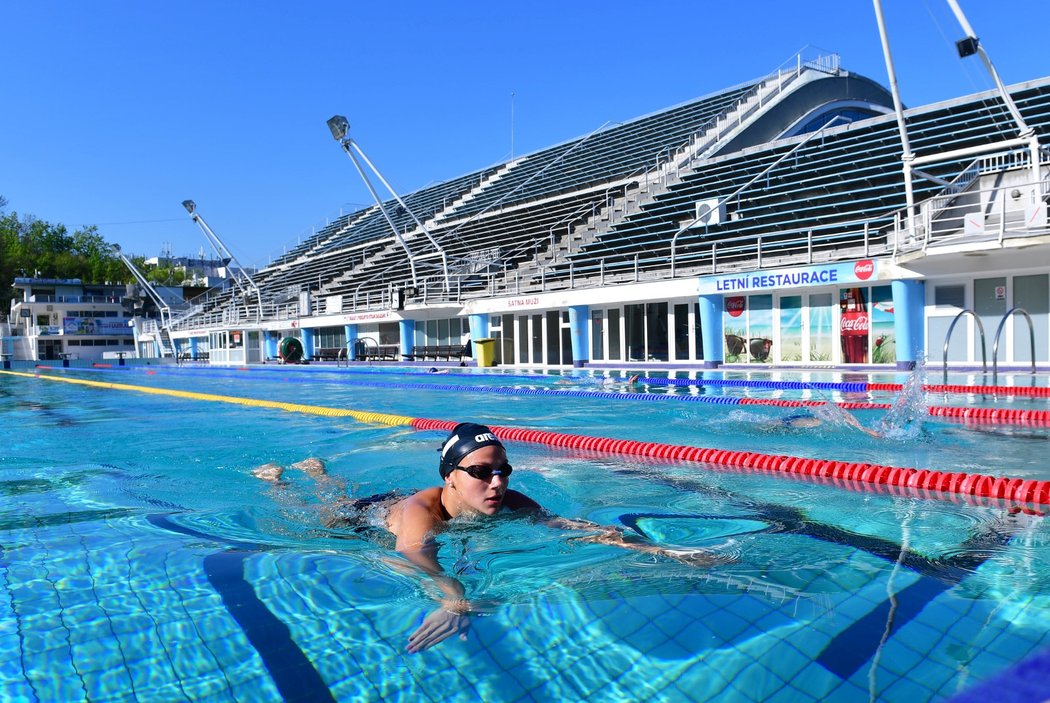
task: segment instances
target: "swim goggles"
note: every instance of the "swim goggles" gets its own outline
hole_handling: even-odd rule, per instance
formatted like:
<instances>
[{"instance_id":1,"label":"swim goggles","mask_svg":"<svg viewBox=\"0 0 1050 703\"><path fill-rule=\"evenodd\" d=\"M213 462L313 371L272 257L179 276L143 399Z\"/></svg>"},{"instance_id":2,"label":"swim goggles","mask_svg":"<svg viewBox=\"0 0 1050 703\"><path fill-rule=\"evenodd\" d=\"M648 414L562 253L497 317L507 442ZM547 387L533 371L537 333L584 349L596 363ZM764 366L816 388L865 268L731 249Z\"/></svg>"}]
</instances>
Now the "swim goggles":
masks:
<instances>
[{"instance_id":1,"label":"swim goggles","mask_svg":"<svg viewBox=\"0 0 1050 703\"><path fill-rule=\"evenodd\" d=\"M455 469L463 471L476 479L484 481L490 481L493 475L508 477L512 474L513 468L508 462L499 467L494 467L476 465L466 466L456 466Z\"/></svg>"}]
</instances>

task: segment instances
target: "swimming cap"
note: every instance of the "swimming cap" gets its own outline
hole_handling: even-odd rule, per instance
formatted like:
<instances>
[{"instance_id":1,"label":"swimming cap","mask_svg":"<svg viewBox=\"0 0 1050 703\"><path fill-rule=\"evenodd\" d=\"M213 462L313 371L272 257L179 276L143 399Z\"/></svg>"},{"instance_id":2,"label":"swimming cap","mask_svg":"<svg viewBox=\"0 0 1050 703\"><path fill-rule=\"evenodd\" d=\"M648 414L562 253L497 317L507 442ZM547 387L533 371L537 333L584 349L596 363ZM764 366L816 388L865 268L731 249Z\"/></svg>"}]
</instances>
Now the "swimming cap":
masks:
<instances>
[{"instance_id":1,"label":"swimming cap","mask_svg":"<svg viewBox=\"0 0 1050 703\"><path fill-rule=\"evenodd\" d=\"M488 427L472 423L461 423L456 426L440 448L441 455L439 463L439 472L443 479L454 470L465 456L480 448L493 445L503 447L502 443Z\"/></svg>"}]
</instances>

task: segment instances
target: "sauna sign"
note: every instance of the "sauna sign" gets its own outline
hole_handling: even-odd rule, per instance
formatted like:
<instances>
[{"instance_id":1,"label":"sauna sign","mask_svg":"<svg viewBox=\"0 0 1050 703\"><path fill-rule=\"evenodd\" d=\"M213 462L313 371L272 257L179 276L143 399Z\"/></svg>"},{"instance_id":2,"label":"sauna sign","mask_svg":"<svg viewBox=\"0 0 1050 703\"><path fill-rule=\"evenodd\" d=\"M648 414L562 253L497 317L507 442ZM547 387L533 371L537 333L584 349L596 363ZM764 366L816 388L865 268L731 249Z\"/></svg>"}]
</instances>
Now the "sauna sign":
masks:
<instances>
[{"instance_id":1,"label":"sauna sign","mask_svg":"<svg viewBox=\"0 0 1050 703\"><path fill-rule=\"evenodd\" d=\"M872 259L844 263L780 269L703 277L699 279L699 291L700 295L719 294L736 294L785 289L854 283L875 278L876 264Z\"/></svg>"}]
</instances>

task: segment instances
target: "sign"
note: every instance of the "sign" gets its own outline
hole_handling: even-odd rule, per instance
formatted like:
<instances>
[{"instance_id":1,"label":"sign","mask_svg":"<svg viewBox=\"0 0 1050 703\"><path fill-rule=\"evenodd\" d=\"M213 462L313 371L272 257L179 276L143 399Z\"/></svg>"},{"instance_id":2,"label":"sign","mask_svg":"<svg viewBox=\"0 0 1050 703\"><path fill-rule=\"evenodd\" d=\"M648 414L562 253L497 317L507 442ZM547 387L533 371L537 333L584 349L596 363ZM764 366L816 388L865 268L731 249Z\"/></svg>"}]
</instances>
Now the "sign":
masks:
<instances>
[{"instance_id":1,"label":"sign","mask_svg":"<svg viewBox=\"0 0 1050 703\"><path fill-rule=\"evenodd\" d=\"M743 296L731 296L725 298L725 311L732 317L740 317L746 306L746 298Z\"/></svg>"},{"instance_id":2,"label":"sign","mask_svg":"<svg viewBox=\"0 0 1050 703\"><path fill-rule=\"evenodd\" d=\"M125 319L114 318L63 317L62 331L66 335L128 335L128 323Z\"/></svg>"},{"instance_id":3,"label":"sign","mask_svg":"<svg viewBox=\"0 0 1050 703\"><path fill-rule=\"evenodd\" d=\"M850 284L877 278L877 261L867 259L862 261L788 268L754 272L703 277L699 279L699 294L736 293L741 294L785 289Z\"/></svg>"},{"instance_id":4,"label":"sign","mask_svg":"<svg viewBox=\"0 0 1050 703\"><path fill-rule=\"evenodd\" d=\"M1006 301L1006 286L995 286L995 301Z\"/></svg>"}]
</instances>

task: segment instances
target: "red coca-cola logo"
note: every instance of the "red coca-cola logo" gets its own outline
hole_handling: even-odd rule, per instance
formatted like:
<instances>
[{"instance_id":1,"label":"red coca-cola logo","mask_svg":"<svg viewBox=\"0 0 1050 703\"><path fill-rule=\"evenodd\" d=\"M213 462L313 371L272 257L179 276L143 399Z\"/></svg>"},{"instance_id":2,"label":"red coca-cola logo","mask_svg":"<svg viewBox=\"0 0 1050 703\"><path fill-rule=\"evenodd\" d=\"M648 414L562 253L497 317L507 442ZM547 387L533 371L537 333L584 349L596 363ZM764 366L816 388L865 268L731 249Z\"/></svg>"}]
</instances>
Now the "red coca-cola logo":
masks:
<instances>
[{"instance_id":1,"label":"red coca-cola logo","mask_svg":"<svg viewBox=\"0 0 1050 703\"><path fill-rule=\"evenodd\" d=\"M855 263L854 270L855 276L860 280L868 280L872 275L874 271L874 264L872 260L863 260Z\"/></svg>"},{"instance_id":2,"label":"red coca-cola logo","mask_svg":"<svg viewBox=\"0 0 1050 703\"><path fill-rule=\"evenodd\" d=\"M867 335L869 328L869 315L865 312L854 312L852 313L843 313L840 320L840 334L851 336L858 335Z\"/></svg>"},{"instance_id":3,"label":"red coca-cola logo","mask_svg":"<svg viewBox=\"0 0 1050 703\"><path fill-rule=\"evenodd\" d=\"M725 308L731 317L739 317L745 309L746 299L742 296L733 296L725 298Z\"/></svg>"}]
</instances>

